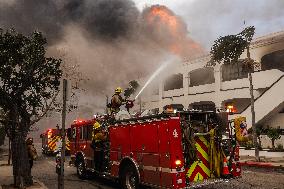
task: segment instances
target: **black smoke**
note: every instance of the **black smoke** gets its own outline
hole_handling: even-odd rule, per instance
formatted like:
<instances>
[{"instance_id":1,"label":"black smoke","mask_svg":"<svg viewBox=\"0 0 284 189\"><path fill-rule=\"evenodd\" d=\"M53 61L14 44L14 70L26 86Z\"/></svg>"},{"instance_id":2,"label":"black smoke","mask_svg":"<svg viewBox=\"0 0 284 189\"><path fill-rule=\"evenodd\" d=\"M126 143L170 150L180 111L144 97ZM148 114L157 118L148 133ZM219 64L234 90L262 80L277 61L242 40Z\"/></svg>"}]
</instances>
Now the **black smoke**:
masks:
<instances>
[{"instance_id":1,"label":"black smoke","mask_svg":"<svg viewBox=\"0 0 284 189\"><path fill-rule=\"evenodd\" d=\"M137 23L139 15L139 11L135 6L134 2L127 0L14 0L14 2L9 4L0 2L0 27L5 28L14 28L18 31L23 33L28 34L36 30L42 31L47 37L50 42L55 42L61 39L64 36L63 27L69 24L76 24L83 28L92 36L97 36L106 39L112 39L126 36L131 34Z\"/></svg>"}]
</instances>

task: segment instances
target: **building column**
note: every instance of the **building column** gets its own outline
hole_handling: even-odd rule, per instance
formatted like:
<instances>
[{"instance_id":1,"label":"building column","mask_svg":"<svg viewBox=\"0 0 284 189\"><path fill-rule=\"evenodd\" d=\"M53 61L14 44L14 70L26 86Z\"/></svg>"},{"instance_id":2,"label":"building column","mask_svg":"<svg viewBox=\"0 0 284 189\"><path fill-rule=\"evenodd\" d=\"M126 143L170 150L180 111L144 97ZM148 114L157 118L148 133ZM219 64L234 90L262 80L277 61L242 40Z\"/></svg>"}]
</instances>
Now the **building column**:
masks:
<instances>
[{"instance_id":1,"label":"building column","mask_svg":"<svg viewBox=\"0 0 284 189\"><path fill-rule=\"evenodd\" d=\"M189 90L189 81L190 77L189 79L189 73L183 73L183 89L184 97L188 96Z\"/></svg>"},{"instance_id":2,"label":"building column","mask_svg":"<svg viewBox=\"0 0 284 189\"><path fill-rule=\"evenodd\" d=\"M222 105L221 89L222 79L221 65L217 63L214 67L214 71L215 85L215 98L214 102L216 107L216 110L223 108Z\"/></svg>"}]
</instances>

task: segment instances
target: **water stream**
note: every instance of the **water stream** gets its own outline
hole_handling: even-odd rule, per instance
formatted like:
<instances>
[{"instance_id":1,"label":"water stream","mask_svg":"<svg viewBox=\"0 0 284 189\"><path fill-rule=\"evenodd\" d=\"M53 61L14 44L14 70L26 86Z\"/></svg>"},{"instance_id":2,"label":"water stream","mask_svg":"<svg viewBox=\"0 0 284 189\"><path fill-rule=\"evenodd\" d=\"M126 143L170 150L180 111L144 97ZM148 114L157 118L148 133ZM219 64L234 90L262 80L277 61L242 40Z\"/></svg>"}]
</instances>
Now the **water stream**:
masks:
<instances>
[{"instance_id":1,"label":"water stream","mask_svg":"<svg viewBox=\"0 0 284 189\"><path fill-rule=\"evenodd\" d=\"M158 75L168 66L172 63L176 62L178 60L177 57L173 56L174 57L170 57L169 59L162 63L162 64L151 76L147 81L145 84L138 93L135 98L135 101L138 97L144 90L156 77Z\"/></svg>"}]
</instances>

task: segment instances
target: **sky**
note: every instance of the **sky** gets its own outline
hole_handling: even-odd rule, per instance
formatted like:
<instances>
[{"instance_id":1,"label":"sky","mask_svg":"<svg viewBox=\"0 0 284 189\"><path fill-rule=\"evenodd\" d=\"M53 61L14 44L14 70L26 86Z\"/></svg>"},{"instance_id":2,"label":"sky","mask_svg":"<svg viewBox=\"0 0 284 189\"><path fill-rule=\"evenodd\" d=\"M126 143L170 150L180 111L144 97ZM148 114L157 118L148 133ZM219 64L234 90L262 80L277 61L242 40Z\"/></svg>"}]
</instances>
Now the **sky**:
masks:
<instances>
[{"instance_id":1,"label":"sky","mask_svg":"<svg viewBox=\"0 0 284 189\"><path fill-rule=\"evenodd\" d=\"M254 25L256 28L256 37L265 35L267 34L284 30L284 0L134 0L139 9L142 10L146 5L161 4L165 5L172 10L184 20L187 24L189 35L198 42L202 44L208 51L215 40L220 36L231 34L238 33L246 26Z\"/></svg>"}]
</instances>

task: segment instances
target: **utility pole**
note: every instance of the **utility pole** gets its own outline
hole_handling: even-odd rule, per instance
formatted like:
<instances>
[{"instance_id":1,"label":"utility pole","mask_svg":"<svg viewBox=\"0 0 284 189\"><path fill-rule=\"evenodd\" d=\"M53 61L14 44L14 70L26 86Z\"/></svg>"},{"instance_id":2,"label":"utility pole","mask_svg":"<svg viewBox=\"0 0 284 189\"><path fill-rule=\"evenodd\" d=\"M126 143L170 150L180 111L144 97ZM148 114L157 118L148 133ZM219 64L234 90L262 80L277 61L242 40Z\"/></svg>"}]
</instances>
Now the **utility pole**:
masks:
<instances>
[{"instance_id":1,"label":"utility pole","mask_svg":"<svg viewBox=\"0 0 284 189\"><path fill-rule=\"evenodd\" d=\"M60 174L58 174L58 189L64 189L64 171L65 153L66 144L65 137L66 134L65 129L66 111L67 92L67 80L65 79L63 79L63 101L62 116L62 120L61 137L62 142L61 155L60 170Z\"/></svg>"}]
</instances>

